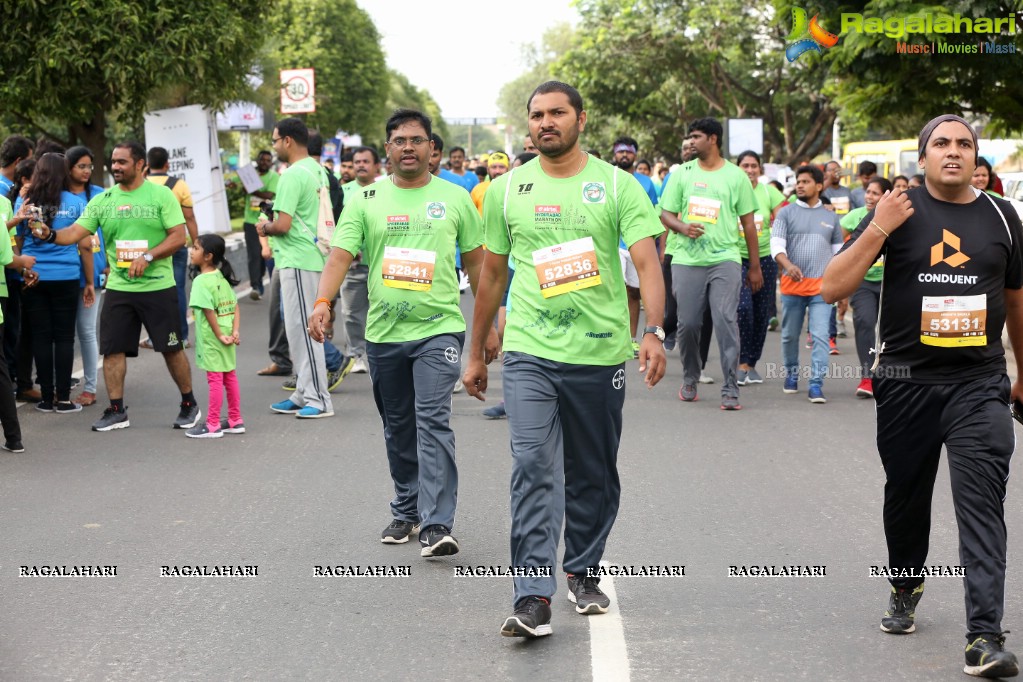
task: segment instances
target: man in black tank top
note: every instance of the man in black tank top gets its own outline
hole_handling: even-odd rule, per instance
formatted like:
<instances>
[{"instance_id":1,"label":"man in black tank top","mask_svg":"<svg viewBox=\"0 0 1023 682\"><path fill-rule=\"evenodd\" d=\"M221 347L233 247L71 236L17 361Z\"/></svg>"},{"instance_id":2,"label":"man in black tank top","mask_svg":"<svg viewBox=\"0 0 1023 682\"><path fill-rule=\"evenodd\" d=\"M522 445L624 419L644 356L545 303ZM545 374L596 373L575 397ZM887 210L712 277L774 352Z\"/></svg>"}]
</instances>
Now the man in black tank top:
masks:
<instances>
[{"instance_id":1,"label":"man in black tank top","mask_svg":"<svg viewBox=\"0 0 1023 682\"><path fill-rule=\"evenodd\" d=\"M986 677L1006 677L1019 674L1018 660L1004 648L1002 625L1006 560L1006 532L1003 503L1015 439L1008 403L1023 397L1021 381L1008 379L1001 331L1006 328L1017 356L1023 353L1023 227L1010 203L973 190L969 182L978 160L977 135L964 119L946 114L929 121L919 136L919 164L926 177L923 187L886 194L826 269L822 293L829 302L850 295L872 263L883 254L885 262L877 337L874 390L877 406L877 445L886 475L883 517L889 555L890 600L880 626L886 633L907 634L915 631L915 608L923 593L924 578L937 567L926 566L932 494L942 446L946 447L960 542L960 563L965 573L967 640L965 673Z\"/></svg>"}]
</instances>

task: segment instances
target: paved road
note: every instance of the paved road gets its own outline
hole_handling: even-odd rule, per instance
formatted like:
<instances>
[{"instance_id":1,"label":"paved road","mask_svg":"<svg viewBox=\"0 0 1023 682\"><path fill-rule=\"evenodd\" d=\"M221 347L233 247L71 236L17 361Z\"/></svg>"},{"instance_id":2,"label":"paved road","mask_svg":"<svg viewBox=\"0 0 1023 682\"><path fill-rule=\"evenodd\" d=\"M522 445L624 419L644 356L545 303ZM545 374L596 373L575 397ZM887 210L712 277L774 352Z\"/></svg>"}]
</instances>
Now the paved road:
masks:
<instances>
[{"instance_id":1,"label":"paved road","mask_svg":"<svg viewBox=\"0 0 1023 682\"><path fill-rule=\"evenodd\" d=\"M624 498L605 558L620 566L685 565L685 577L616 577L617 607L607 617L576 616L561 586L554 602L553 637L531 642L501 638L498 627L510 610L510 583L502 578L453 576L453 566L508 564L508 424L479 417L480 404L461 393L453 398L461 484L456 534L464 550L455 557L426 562L415 545L383 546L377 537L389 520L390 483L368 375L351 375L335 395L335 418L309 422L270 413L266 406L284 396L277 380L254 375L266 362L265 304L242 299L243 343L238 361L247 434L197 442L170 428L178 399L160 358L148 352L129 364L127 392L131 429L101 435L88 430L100 407L70 417L21 409L27 453L0 455L0 680L301 679L384 680L591 680L961 680L964 594L958 578L931 579L920 607L917 634L899 639L878 631L888 583L867 573L886 559L880 512L883 475L873 444L873 405L853 397L854 379L829 381L827 406L810 406L804 395L784 396L778 379L743 390L741 413L719 411L716 387L701 387L701 401L683 405L676 399L681 373L676 354L663 384L648 392L637 378L627 384L626 425L620 456ZM1019 534L1023 532L1019 482L1011 479L1007 507L1010 544L1006 628L1021 630ZM958 551L946 469L941 469L935 497L931 563L956 565ZM18 577L20 565L117 565L117 577ZM730 565L826 565L825 577L728 577ZM258 565L256 577L159 577L164 565ZM316 577L316 565L410 566L411 577ZM853 339L846 339L838 362L854 365ZM778 334L770 334L766 361L778 358ZM1008 641L1023 653L1018 636Z\"/></svg>"}]
</instances>

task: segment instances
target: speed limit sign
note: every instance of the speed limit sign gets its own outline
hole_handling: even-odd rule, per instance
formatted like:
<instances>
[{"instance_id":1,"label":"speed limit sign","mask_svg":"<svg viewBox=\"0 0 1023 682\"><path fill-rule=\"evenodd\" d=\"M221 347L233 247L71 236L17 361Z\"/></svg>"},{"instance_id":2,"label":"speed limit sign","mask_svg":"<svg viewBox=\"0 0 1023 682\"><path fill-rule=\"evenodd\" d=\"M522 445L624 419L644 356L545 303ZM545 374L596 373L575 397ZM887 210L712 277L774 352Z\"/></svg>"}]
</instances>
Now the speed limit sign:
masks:
<instances>
[{"instance_id":1,"label":"speed limit sign","mask_svg":"<svg viewBox=\"0 0 1023 682\"><path fill-rule=\"evenodd\" d=\"M280 97L282 114L315 113L315 86L314 69L309 68L305 69L280 69L281 93Z\"/></svg>"}]
</instances>

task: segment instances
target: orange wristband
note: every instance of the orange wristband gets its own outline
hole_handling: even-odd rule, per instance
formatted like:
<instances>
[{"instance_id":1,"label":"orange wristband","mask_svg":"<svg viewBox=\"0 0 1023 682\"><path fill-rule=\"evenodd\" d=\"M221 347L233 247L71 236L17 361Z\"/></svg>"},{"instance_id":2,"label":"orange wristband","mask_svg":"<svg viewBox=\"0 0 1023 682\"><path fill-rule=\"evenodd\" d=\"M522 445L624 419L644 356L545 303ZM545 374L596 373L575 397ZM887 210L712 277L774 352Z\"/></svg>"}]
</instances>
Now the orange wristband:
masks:
<instances>
[{"instance_id":1,"label":"orange wristband","mask_svg":"<svg viewBox=\"0 0 1023 682\"><path fill-rule=\"evenodd\" d=\"M314 303L314 307L320 303L321 302L327 303L326 304L329 310L333 309L332 308L331 303L329 299L320 297L322 298L315 299L317 300Z\"/></svg>"}]
</instances>

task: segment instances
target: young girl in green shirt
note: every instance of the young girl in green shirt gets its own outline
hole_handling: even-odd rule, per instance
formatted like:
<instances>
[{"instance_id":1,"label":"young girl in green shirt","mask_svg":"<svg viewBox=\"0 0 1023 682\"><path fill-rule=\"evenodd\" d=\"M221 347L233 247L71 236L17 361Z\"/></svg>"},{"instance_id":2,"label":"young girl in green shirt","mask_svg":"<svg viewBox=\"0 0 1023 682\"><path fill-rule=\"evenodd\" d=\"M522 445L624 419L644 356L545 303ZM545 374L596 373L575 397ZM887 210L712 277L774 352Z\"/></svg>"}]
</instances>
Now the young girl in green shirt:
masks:
<instances>
[{"instance_id":1,"label":"young girl in green shirt","mask_svg":"<svg viewBox=\"0 0 1023 682\"><path fill-rule=\"evenodd\" d=\"M192 438L219 438L225 433L245 433L240 407L240 392L236 371L236 346L240 343L237 299L232 287L238 284L230 264L225 258L225 240L218 235L203 234L192 244L191 255L194 276L189 303L196 321L196 366L206 370L209 387L209 403L206 422L187 430L186 435ZM221 406L226 388L229 418L221 423Z\"/></svg>"}]
</instances>

